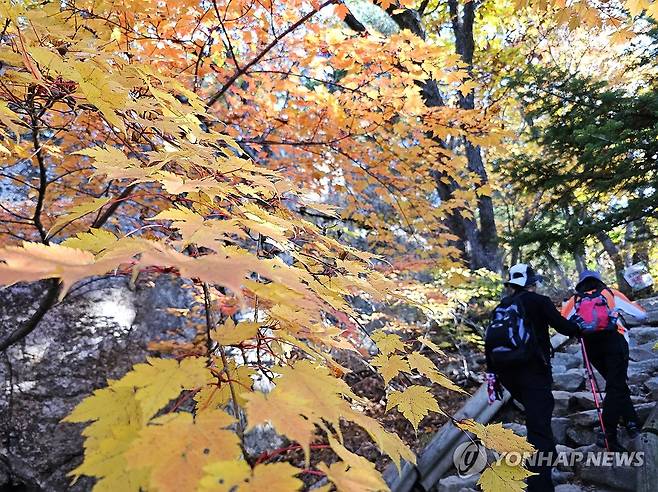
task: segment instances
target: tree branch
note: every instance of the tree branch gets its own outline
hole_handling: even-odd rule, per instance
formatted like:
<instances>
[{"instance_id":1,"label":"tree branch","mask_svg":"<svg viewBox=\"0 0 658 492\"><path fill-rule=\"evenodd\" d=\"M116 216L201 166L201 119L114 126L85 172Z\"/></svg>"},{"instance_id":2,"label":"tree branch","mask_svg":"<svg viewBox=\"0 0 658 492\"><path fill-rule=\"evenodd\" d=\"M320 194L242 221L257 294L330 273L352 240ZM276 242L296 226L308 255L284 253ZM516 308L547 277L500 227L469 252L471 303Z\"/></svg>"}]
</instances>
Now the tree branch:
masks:
<instances>
[{"instance_id":1,"label":"tree branch","mask_svg":"<svg viewBox=\"0 0 658 492\"><path fill-rule=\"evenodd\" d=\"M339 0L329 0L319 6L319 10L313 10L306 14L280 34L275 37L260 53L240 69L235 72L233 76L214 94L210 98L207 103L208 108L212 107L226 92L236 81L240 77L246 73L250 68L256 64L285 37L311 18L318 12L327 6L335 3Z\"/></svg>"}]
</instances>

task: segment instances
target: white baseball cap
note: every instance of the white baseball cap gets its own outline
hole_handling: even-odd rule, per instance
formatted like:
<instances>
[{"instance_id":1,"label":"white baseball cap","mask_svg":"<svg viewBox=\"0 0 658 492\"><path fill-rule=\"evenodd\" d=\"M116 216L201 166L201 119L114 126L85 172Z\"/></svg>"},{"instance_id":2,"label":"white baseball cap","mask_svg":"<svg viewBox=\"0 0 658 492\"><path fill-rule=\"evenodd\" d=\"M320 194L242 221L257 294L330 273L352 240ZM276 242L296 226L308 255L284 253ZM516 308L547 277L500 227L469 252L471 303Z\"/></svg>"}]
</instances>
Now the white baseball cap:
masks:
<instances>
[{"instance_id":1,"label":"white baseball cap","mask_svg":"<svg viewBox=\"0 0 658 492\"><path fill-rule=\"evenodd\" d=\"M507 285L512 284L522 287L533 285L543 280L542 276L535 273L534 269L528 264L519 263L511 267L509 271L509 279L503 284Z\"/></svg>"}]
</instances>

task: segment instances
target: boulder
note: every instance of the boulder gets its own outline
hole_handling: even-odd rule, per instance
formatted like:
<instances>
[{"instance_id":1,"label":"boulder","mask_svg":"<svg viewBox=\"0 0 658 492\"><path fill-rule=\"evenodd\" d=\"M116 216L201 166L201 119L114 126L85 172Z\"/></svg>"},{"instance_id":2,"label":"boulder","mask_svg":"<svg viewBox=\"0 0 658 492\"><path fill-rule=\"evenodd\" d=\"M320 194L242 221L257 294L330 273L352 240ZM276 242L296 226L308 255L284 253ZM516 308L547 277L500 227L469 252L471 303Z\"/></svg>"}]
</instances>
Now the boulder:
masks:
<instances>
[{"instance_id":1,"label":"boulder","mask_svg":"<svg viewBox=\"0 0 658 492\"><path fill-rule=\"evenodd\" d=\"M503 428L510 429L516 434L523 437L527 436L527 429L525 425L519 423L513 422L508 422L503 424Z\"/></svg>"},{"instance_id":2,"label":"boulder","mask_svg":"<svg viewBox=\"0 0 658 492\"><path fill-rule=\"evenodd\" d=\"M569 408L576 411L581 410L586 410L595 409L595 402L594 397L591 391L579 391L572 393ZM645 403L646 400L641 396L631 395L631 399L635 405ZM599 403L602 404L601 394L599 394ZM603 396L606 394L603 391Z\"/></svg>"},{"instance_id":3,"label":"boulder","mask_svg":"<svg viewBox=\"0 0 658 492\"><path fill-rule=\"evenodd\" d=\"M555 404L554 409L554 416L562 416L568 413L570 397L570 392L555 390L551 393L553 394Z\"/></svg>"},{"instance_id":4,"label":"boulder","mask_svg":"<svg viewBox=\"0 0 658 492\"><path fill-rule=\"evenodd\" d=\"M585 427L590 427L598 424L598 416L597 411L595 409L573 413L566 417L570 422L572 424Z\"/></svg>"},{"instance_id":5,"label":"boulder","mask_svg":"<svg viewBox=\"0 0 658 492\"><path fill-rule=\"evenodd\" d=\"M564 443L566 439L566 431L571 422L568 418L556 417L551 420L551 425L553 433L556 443Z\"/></svg>"},{"instance_id":6,"label":"boulder","mask_svg":"<svg viewBox=\"0 0 658 492\"><path fill-rule=\"evenodd\" d=\"M596 432L588 427L580 426L576 425L568 428L566 433L567 435L567 441L569 444L573 444L578 447L582 446L586 446L595 443L596 437Z\"/></svg>"},{"instance_id":7,"label":"boulder","mask_svg":"<svg viewBox=\"0 0 658 492\"><path fill-rule=\"evenodd\" d=\"M438 483L436 490L438 492L459 492L463 489L473 488L477 486L477 482L480 478L480 474L475 474L465 478L460 477L457 475L452 475L441 479Z\"/></svg>"},{"instance_id":8,"label":"boulder","mask_svg":"<svg viewBox=\"0 0 658 492\"><path fill-rule=\"evenodd\" d=\"M571 481L575 475L572 471L563 471L553 467L552 472L552 477L554 485L565 484Z\"/></svg>"},{"instance_id":9,"label":"boulder","mask_svg":"<svg viewBox=\"0 0 658 492\"><path fill-rule=\"evenodd\" d=\"M558 390L567 391L575 391L583 387L585 382L584 369L578 368L573 368L561 373L553 372L554 387Z\"/></svg>"},{"instance_id":10,"label":"boulder","mask_svg":"<svg viewBox=\"0 0 658 492\"><path fill-rule=\"evenodd\" d=\"M72 292L71 297L51 309L32 333L6 351L0 366L0 379L3 387L0 393L0 427L4 436L0 460L0 478L5 477L5 481L0 483L0 490L46 490L50 492L90 490L93 484L91 479L83 477L73 484L67 474L81 463L82 455L82 425L60 422L84 397L106 384L107 379L121 378L134 364L146 359L148 342L162 338L172 339L172 331L180 341L191 340L196 330L185 328L185 320L167 312L166 307L183 308L193 303L189 289L181 289L182 282L175 277L160 276L156 282L138 282L136 288L130 290L126 279L119 277L99 280ZM3 290L0 299L0 338L17 329L37 306L43 291L42 282L28 285L20 284Z\"/></svg>"},{"instance_id":11,"label":"boulder","mask_svg":"<svg viewBox=\"0 0 658 492\"><path fill-rule=\"evenodd\" d=\"M555 492L583 492L584 489L576 485L572 484L560 484L555 487Z\"/></svg>"},{"instance_id":12,"label":"boulder","mask_svg":"<svg viewBox=\"0 0 658 492\"><path fill-rule=\"evenodd\" d=\"M562 351L567 353L572 354L580 355L581 351L580 343L576 342L568 345L564 347Z\"/></svg>"},{"instance_id":13,"label":"boulder","mask_svg":"<svg viewBox=\"0 0 658 492\"><path fill-rule=\"evenodd\" d=\"M567 368L565 369L570 369L582 366L582 360L581 355L562 352L559 352L554 354L553 363L556 365L561 365Z\"/></svg>"},{"instance_id":14,"label":"boulder","mask_svg":"<svg viewBox=\"0 0 658 492\"><path fill-rule=\"evenodd\" d=\"M573 448L560 444L556 444L556 450L558 453L558 455L563 454L569 456L574 451ZM571 468L570 463L567 458L567 460L558 460L556 468L561 471L572 471L573 466Z\"/></svg>"},{"instance_id":15,"label":"boulder","mask_svg":"<svg viewBox=\"0 0 658 492\"><path fill-rule=\"evenodd\" d=\"M638 362L654 359L658 357L658 353L655 352L652 347L650 348L645 348L646 344L629 349L629 357L631 361ZM653 345L652 343L648 345Z\"/></svg>"},{"instance_id":16,"label":"boulder","mask_svg":"<svg viewBox=\"0 0 658 492\"><path fill-rule=\"evenodd\" d=\"M654 358L636 362L632 360L629 364L628 373L630 378L631 373L635 373L644 374L645 378L647 378L658 373L658 358Z\"/></svg>"},{"instance_id":17,"label":"boulder","mask_svg":"<svg viewBox=\"0 0 658 492\"><path fill-rule=\"evenodd\" d=\"M576 475L582 480L589 483L605 486L621 490L630 491L634 491L636 487L636 477L637 469L631 466L598 466L595 464L582 463L577 466Z\"/></svg>"},{"instance_id":18,"label":"boulder","mask_svg":"<svg viewBox=\"0 0 658 492\"><path fill-rule=\"evenodd\" d=\"M646 421L655 405L655 402L649 402L645 403L634 405L636 411L639 419L642 424Z\"/></svg>"},{"instance_id":19,"label":"boulder","mask_svg":"<svg viewBox=\"0 0 658 492\"><path fill-rule=\"evenodd\" d=\"M645 381L644 381L643 385L649 393L650 397L655 400L658 400L658 376L655 376Z\"/></svg>"},{"instance_id":20,"label":"boulder","mask_svg":"<svg viewBox=\"0 0 658 492\"><path fill-rule=\"evenodd\" d=\"M658 327L651 327L643 326L641 327L636 327L629 330L629 337L638 345L640 345L651 342L655 343L658 342ZM658 322L658 312L656 312L656 319Z\"/></svg>"}]
</instances>

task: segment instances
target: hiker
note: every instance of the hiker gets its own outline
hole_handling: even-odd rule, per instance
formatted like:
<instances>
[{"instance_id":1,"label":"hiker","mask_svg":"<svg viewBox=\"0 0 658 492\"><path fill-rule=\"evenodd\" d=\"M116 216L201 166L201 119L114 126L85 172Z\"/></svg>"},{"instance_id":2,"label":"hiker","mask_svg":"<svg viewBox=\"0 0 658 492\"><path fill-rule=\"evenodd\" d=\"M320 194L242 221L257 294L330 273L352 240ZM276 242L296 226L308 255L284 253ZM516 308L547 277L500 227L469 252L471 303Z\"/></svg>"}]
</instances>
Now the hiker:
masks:
<instances>
[{"instance_id":1,"label":"hiker","mask_svg":"<svg viewBox=\"0 0 658 492\"><path fill-rule=\"evenodd\" d=\"M647 317L646 311L628 299L624 294L607 286L602 280L600 273L596 271L586 270L580 274L578 283L575 288L576 292L563 306L562 314L577 321L582 329L582 340L588 359L606 381L605 396L603 401L602 424L604 431L597 438L597 445L605 447L606 440L609 451L625 452L625 448L618 441L617 430L620 420L624 420L628 435L633 439L639 434L638 418L632 403L630 390L627 383L627 372L629 360L628 332L618 314L621 310L641 321Z\"/></svg>"},{"instance_id":2,"label":"hiker","mask_svg":"<svg viewBox=\"0 0 658 492\"><path fill-rule=\"evenodd\" d=\"M578 325L562 317L551 299L534 291L542 279L528 264L516 264L509 270L509 278L505 283L511 292L494 311L485 338L485 352L488 370L487 377L490 403L499 395L498 383L502 384L524 408L528 441L545 456L550 452L553 459L556 455L555 443L551 425L551 421L554 405L550 359L552 350L548 329L549 325L564 335L571 336L577 335L579 331ZM551 474L551 467L545 459L536 466L529 466L530 470L538 474L528 478L528 492L554 491Z\"/></svg>"}]
</instances>

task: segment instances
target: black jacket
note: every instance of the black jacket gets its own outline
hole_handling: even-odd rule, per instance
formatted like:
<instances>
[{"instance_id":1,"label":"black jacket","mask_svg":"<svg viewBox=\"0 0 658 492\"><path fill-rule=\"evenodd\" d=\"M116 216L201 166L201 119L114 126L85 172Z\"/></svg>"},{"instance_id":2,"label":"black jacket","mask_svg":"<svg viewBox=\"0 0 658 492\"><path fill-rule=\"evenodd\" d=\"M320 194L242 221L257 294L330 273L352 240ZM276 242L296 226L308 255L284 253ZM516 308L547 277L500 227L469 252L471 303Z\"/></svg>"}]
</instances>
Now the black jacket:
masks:
<instances>
[{"instance_id":1,"label":"black jacket","mask_svg":"<svg viewBox=\"0 0 658 492\"><path fill-rule=\"evenodd\" d=\"M566 319L561 315L549 297L538 294L534 292L524 291L521 294L514 294L523 306L527 320L531 323L533 329L540 349L546 362L550 362L551 351L550 338L548 329L550 325L560 333L567 336L576 336L579 332L579 328L577 324ZM487 359L488 372L495 372L491 366ZM511 296L503 299L502 303L510 302Z\"/></svg>"}]
</instances>

